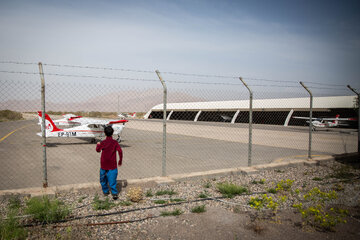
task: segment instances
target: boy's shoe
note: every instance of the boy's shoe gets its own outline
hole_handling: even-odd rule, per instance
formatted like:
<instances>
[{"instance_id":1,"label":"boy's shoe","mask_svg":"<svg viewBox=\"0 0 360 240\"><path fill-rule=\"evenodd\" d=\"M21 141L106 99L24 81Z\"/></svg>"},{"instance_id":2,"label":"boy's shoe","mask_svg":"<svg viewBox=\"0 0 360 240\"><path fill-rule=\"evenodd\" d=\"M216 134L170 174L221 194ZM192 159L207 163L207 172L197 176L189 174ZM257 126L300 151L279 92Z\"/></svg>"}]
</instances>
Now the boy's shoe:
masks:
<instances>
[{"instance_id":1,"label":"boy's shoe","mask_svg":"<svg viewBox=\"0 0 360 240\"><path fill-rule=\"evenodd\" d=\"M109 191L108 193L103 193L104 196L108 196L109 195Z\"/></svg>"},{"instance_id":2,"label":"boy's shoe","mask_svg":"<svg viewBox=\"0 0 360 240\"><path fill-rule=\"evenodd\" d=\"M113 200L117 200L118 199L118 195L112 195L113 199Z\"/></svg>"}]
</instances>

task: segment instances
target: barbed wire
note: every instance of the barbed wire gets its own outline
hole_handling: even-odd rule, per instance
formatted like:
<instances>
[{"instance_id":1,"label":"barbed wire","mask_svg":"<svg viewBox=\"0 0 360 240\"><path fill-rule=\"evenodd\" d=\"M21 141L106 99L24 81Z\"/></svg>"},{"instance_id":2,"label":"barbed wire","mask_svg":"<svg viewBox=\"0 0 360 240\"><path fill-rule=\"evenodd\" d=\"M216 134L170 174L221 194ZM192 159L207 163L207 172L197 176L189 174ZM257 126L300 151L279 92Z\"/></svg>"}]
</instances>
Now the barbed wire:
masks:
<instances>
[{"instance_id":1,"label":"barbed wire","mask_svg":"<svg viewBox=\"0 0 360 240\"><path fill-rule=\"evenodd\" d=\"M39 72L30 72L18 71L14 71L0 70L1 73L5 73L18 74L26 74L39 75Z\"/></svg>"},{"instance_id":2,"label":"barbed wire","mask_svg":"<svg viewBox=\"0 0 360 240\"><path fill-rule=\"evenodd\" d=\"M313 84L327 86L338 86L342 87L346 85L334 84L324 83L312 82L308 81L304 81L304 83Z\"/></svg>"},{"instance_id":3,"label":"barbed wire","mask_svg":"<svg viewBox=\"0 0 360 240\"><path fill-rule=\"evenodd\" d=\"M118 80L127 80L134 81L153 82L157 82L160 80L154 79L135 78L121 77L98 76L92 75L87 75L67 74L53 73L49 72L51 73L44 73L44 76L53 76L64 77L87 78L101 79ZM211 85L215 85L236 86L243 86L243 84L239 83L213 82L208 82L188 81L168 80L164 82L179 84L190 84ZM249 87L267 87L290 88L302 88L302 86L280 85L275 85L255 84L249 84ZM38 72L15 71L0 70L1 73L20 74L33 75L37 75L40 73ZM308 86L309 88L314 89L324 89L339 90L341 89L337 88L336 88ZM348 90L345 88L340 90ZM342 86L343 88L342 84L337 86Z\"/></svg>"},{"instance_id":4,"label":"barbed wire","mask_svg":"<svg viewBox=\"0 0 360 240\"><path fill-rule=\"evenodd\" d=\"M67 74L49 73L44 73L44 76L51 76L70 77L89 78L103 79L118 80L123 80L142 81L152 81L157 82L160 80L150 79L143 79L135 78L117 77L98 76L90 75L83 75ZM0 70L0 72L4 73L19 74L28 74L37 75L40 73L32 72L14 71L8 71Z\"/></svg>"},{"instance_id":5,"label":"barbed wire","mask_svg":"<svg viewBox=\"0 0 360 240\"><path fill-rule=\"evenodd\" d=\"M119 68L103 67L88 66L72 65L51 64L44 63L43 66L61 67L70 68L90 69L102 70L119 71L133 72L142 73L155 73L155 71L144 70L128 69Z\"/></svg>"},{"instance_id":6,"label":"barbed wire","mask_svg":"<svg viewBox=\"0 0 360 240\"><path fill-rule=\"evenodd\" d=\"M119 68L106 67L88 66L73 65L67 64L63 64L43 63L43 66L47 66L63 68L69 68L92 69L100 70L121 71L127 72L146 73L153 73L156 71L144 70L131 69ZM213 78L238 79L240 78L237 76L218 75L206 74L187 73L173 72L169 72L165 71L160 73L164 74L168 74L180 76L187 76ZM243 79L251 81L275 82L280 83L299 83L298 81L294 81L274 79L261 78L247 77L243 77ZM29 65L37 65L38 63L29 62L7 61L0 61L1 64L6 64ZM338 84L304 81L304 83L313 84L324 86L344 87L342 85ZM167 82L180 83L186 83L209 84L222 85L223 83L211 83L207 82L203 83L202 82L184 81L172 81L168 80ZM227 85L239 85L234 83L225 83ZM59 76L61 75L56 75ZM124 78L119 78L122 79Z\"/></svg>"},{"instance_id":7,"label":"barbed wire","mask_svg":"<svg viewBox=\"0 0 360 240\"><path fill-rule=\"evenodd\" d=\"M24 62L8 61L0 61L0 64L10 64L25 65L36 65L39 63L28 62Z\"/></svg>"},{"instance_id":8,"label":"barbed wire","mask_svg":"<svg viewBox=\"0 0 360 240\"><path fill-rule=\"evenodd\" d=\"M282 85L270 85L256 84L252 85L252 84L247 85L250 87L273 87L288 88L303 88L303 87L299 85L299 86Z\"/></svg>"}]
</instances>

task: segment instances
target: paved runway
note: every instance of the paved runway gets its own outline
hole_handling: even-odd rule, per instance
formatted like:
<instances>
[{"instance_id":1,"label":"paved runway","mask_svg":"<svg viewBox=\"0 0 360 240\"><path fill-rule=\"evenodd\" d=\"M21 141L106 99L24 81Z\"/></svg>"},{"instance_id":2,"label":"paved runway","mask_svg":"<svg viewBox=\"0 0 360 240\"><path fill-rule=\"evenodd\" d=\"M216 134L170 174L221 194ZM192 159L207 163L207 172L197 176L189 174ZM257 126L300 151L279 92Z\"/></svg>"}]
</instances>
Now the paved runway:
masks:
<instances>
[{"instance_id":1,"label":"paved runway","mask_svg":"<svg viewBox=\"0 0 360 240\"><path fill-rule=\"evenodd\" d=\"M248 133L247 124L209 123L197 123L168 121L167 126L167 160L166 164L167 174L185 173L243 166L247 166L248 158ZM40 129L37 120L26 120L22 121L0 123L0 190L8 189L34 187L42 186L42 174L43 162L41 140L36 134ZM123 141L121 145L124 151L124 164L119 169L120 179L127 179L142 178L161 175L162 149L162 122L154 120L130 120L123 132ZM49 138L47 150L47 165L49 186L91 182L98 182L99 162L100 154L95 151L95 145L81 139L67 139ZM286 128L279 126L254 125L252 164L254 165L296 158L307 158L308 139L307 127ZM341 131L329 131L313 132L313 155L326 155L347 152L355 152L357 148L357 134L349 130Z\"/></svg>"}]
</instances>

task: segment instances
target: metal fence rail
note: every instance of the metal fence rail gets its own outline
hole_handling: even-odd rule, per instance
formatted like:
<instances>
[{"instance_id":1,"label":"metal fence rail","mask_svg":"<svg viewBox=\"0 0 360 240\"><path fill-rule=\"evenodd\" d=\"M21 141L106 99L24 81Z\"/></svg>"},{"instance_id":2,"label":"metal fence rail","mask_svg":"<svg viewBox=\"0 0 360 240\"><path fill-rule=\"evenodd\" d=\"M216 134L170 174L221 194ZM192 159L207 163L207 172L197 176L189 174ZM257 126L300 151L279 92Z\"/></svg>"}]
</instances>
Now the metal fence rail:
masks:
<instances>
[{"instance_id":1,"label":"metal fence rail","mask_svg":"<svg viewBox=\"0 0 360 240\"><path fill-rule=\"evenodd\" d=\"M66 138L43 138L35 134L41 133L41 123L45 123L44 114L40 121L36 111L46 112L54 120L63 119L62 114L72 113L83 118L110 119L119 119L119 113L136 113L136 117L129 117L121 136L122 140L120 144L124 152L123 166L119 168L119 179L141 178L263 164L271 162L311 158L315 156L339 154L358 151L357 143L358 137L356 126L352 128L336 128L313 132L306 120L293 119L293 116L310 117L333 116L338 110L320 111L311 107L308 89L314 97L325 96L348 96L353 94L346 86L336 85L324 86L314 82L300 82L244 77L222 75L208 75L101 67L48 64L9 62L0 62L0 111L11 110L11 114L22 113L23 120L1 119L0 126L0 189L23 188L41 186L55 186L98 181L100 156L90 139ZM309 104L300 111L288 109L270 109L266 105L278 103L284 99L309 98ZM239 100L247 100L246 106L222 109L211 107L224 100L228 104ZM354 108L339 113L351 117L358 114ZM203 106L198 109L189 107L197 104ZM183 106L175 111L172 106Z\"/></svg>"}]
</instances>

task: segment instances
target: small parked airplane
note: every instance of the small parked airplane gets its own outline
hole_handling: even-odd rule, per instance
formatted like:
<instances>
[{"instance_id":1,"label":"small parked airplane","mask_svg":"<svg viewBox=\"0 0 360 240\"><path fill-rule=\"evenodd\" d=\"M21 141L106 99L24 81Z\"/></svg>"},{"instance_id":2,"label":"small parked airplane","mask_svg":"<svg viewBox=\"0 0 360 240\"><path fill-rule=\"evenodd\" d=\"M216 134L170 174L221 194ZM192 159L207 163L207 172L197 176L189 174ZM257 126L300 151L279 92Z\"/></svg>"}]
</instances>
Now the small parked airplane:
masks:
<instances>
[{"instance_id":1,"label":"small parked airplane","mask_svg":"<svg viewBox=\"0 0 360 240\"><path fill-rule=\"evenodd\" d=\"M117 141L121 143L121 134L126 122L129 120L103 120L91 119L91 122L86 123L79 126L74 127L65 129L58 128L48 114L45 114L45 121L46 137L63 137L67 138L70 137L91 139L92 143L96 142L96 138L100 138L104 137L104 127L109 125L113 125L112 126L114 130L113 136L117 136ZM38 114L41 119L42 117L42 113L40 110ZM39 136L43 136L41 132L36 134ZM122 123L122 125L118 124Z\"/></svg>"},{"instance_id":2,"label":"small parked airplane","mask_svg":"<svg viewBox=\"0 0 360 240\"><path fill-rule=\"evenodd\" d=\"M231 121L232 119L232 117L225 115L220 115L222 119L224 122Z\"/></svg>"},{"instance_id":3,"label":"small parked airplane","mask_svg":"<svg viewBox=\"0 0 360 240\"><path fill-rule=\"evenodd\" d=\"M339 121L356 121L356 119L354 118L340 118L340 115L336 115L336 117L334 118L312 118L312 123L313 129L315 132L316 128L327 128L342 126L349 126L349 124L339 123ZM298 117L294 116L293 118L298 119L303 119L308 120L307 123L309 123L310 117Z\"/></svg>"},{"instance_id":4,"label":"small parked airplane","mask_svg":"<svg viewBox=\"0 0 360 240\"><path fill-rule=\"evenodd\" d=\"M125 113L120 113L118 116L121 118L135 118L136 116L136 112L134 112L129 114Z\"/></svg>"}]
</instances>

